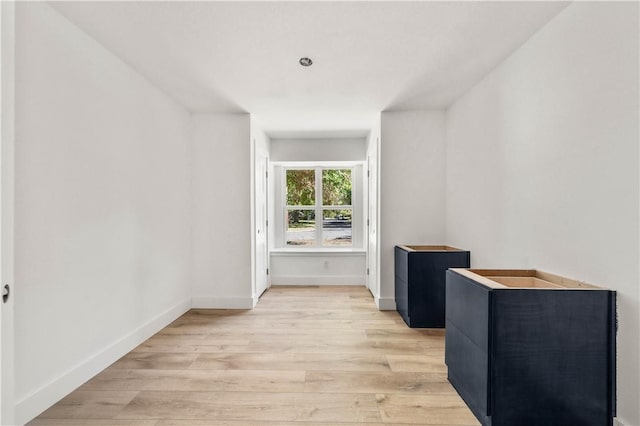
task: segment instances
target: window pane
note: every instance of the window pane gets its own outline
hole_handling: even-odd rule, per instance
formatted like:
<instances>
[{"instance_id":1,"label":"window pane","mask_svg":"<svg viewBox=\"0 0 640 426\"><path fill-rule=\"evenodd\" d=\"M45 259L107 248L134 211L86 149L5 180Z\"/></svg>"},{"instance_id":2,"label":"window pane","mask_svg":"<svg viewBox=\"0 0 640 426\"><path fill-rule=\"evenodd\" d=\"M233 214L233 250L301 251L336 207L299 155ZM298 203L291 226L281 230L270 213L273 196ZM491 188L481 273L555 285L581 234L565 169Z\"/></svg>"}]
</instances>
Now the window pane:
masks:
<instances>
[{"instance_id":1,"label":"window pane","mask_svg":"<svg viewBox=\"0 0 640 426\"><path fill-rule=\"evenodd\" d=\"M323 226L322 231L323 241L323 245L330 246L352 246L352 209L345 209L343 210L324 210L323 215Z\"/></svg>"},{"instance_id":2,"label":"window pane","mask_svg":"<svg viewBox=\"0 0 640 426\"><path fill-rule=\"evenodd\" d=\"M323 194L323 205L328 206L351 205L352 182L350 169L326 169L322 171L323 186L322 190Z\"/></svg>"},{"instance_id":3,"label":"window pane","mask_svg":"<svg viewBox=\"0 0 640 426\"><path fill-rule=\"evenodd\" d=\"M287 246L306 246L315 244L316 233L315 212L314 210L287 210L287 220L286 243Z\"/></svg>"},{"instance_id":4,"label":"window pane","mask_svg":"<svg viewBox=\"0 0 640 426\"><path fill-rule=\"evenodd\" d=\"M315 170L286 170L287 198L287 205L295 206L300 205L315 205Z\"/></svg>"}]
</instances>

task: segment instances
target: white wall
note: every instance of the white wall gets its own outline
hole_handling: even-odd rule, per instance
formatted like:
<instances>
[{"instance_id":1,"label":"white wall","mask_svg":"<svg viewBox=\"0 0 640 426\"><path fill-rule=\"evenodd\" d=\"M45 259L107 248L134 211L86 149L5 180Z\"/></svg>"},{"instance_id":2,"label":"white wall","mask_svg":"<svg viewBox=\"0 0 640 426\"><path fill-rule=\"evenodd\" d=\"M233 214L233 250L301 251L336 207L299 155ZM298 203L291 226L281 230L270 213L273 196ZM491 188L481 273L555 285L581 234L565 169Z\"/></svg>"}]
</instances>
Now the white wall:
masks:
<instances>
[{"instance_id":1,"label":"white wall","mask_svg":"<svg viewBox=\"0 0 640 426\"><path fill-rule=\"evenodd\" d=\"M251 169L250 116L246 114L197 114L193 116L194 134L194 190L193 241L192 288L193 306L203 308L251 308L253 304L252 291L251 210Z\"/></svg>"},{"instance_id":2,"label":"white wall","mask_svg":"<svg viewBox=\"0 0 640 426\"><path fill-rule=\"evenodd\" d=\"M300 251L296 252L271 252L271 266L272 284L277 285L365 285L366 257L364 251L344 252L327 252Z\"/></svg>"},{"instance_id":3,"label":"white wall","mask_svg":"<svg viewBox=\"0 0 640 426\"><path fill-rule=\"evenodd\" d=\"M380 284L379 307L383 309L395 309L394 280L394 246L400 244L443 244L445 236L445 111L399 111L397 112L383 112L381 116L380 169L380 213L379 224L380 246Z\"/></svg>"},{"instance_id":4,"label":"white wall","mask_svg":"<svg viewBox=\"0 0 640 426\"><path fill-rule=\"evenodd\" d=\"M337 138L321 139L317 138L303 139L277 139L275 138L271 140L271 149L270 156L272 161L363 161L366 157L366 138Z\"/></svg>"},{"instance_id":5,"label":"white wall","mask_svg":"<svg viewBox=\"0 0 640 426\"><path fill-rule=\"evenodd\" d=\"M15 295L15 373L18 423L27 421L117 359L189 308L191 191L190 186L190 114L44 3L17 3L16 20Z\"/></svg>"},{"instance_id":6,"label":"white wall","mask_svg":"<svg viewBox=\"0 0 640 426\"><path fill-rule=\"evenodd\" d=\"M453 105L447 117L447 243L471 250L473 267L536 268L615 289L618 293L619 332L618 337L618 418L626 425L640 425L639 402L639 279L638 140L638 3L573 3L467 94Z\"/></svg>"}]
</instances>

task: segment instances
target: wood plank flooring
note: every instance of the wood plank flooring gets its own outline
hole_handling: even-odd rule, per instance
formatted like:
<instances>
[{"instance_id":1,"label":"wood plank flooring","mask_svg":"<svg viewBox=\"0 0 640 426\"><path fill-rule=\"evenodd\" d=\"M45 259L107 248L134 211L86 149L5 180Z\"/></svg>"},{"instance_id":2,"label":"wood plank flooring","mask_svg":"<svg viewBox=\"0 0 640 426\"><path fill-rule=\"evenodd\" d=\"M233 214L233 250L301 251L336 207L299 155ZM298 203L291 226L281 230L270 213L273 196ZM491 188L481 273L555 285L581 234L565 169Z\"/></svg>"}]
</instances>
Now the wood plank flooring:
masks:
<instances>
[{"instance_id":1,"label":"wood plank flooring","mask_svg":"<svg viewBox=\"0 0 640 426\"><path fill-rule=\"evenodd\" d=\"M364 287L346 286L326 287L272 287L262 297L254 310L191 310L33 420L29 425L144 426L266 425L339 425L408 424L464 426L479 424L447 380L444 359L444 330L408 328L396 312L378 311L369 292Z\"/></svg>"}]
</instances>

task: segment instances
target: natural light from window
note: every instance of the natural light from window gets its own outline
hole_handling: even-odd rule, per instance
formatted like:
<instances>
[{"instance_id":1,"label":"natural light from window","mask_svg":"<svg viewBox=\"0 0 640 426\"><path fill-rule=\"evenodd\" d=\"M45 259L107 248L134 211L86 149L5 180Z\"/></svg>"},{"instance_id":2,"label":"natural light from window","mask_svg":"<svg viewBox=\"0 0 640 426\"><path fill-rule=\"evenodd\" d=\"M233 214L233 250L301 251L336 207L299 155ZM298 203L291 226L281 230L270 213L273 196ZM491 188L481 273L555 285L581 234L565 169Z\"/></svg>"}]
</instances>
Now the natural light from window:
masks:
<instances>
[{"instance_id":1,"label":"natural light from window","mask_svg":"<svg viewBox=\"0 0 640 426\"><path fill-rule=\"evenodd\" d=\"M286 245L290 247L351 247L353 234L352 219L353 215L352 196L352 180L353 170L349 168L334 168L317 167L313 168L286 169L286 204L285 208L286 238ZM321 226L316 225L319 217L321 221ZM315 194L322 194L321 198Z\"/></svg>"}]
</instances>

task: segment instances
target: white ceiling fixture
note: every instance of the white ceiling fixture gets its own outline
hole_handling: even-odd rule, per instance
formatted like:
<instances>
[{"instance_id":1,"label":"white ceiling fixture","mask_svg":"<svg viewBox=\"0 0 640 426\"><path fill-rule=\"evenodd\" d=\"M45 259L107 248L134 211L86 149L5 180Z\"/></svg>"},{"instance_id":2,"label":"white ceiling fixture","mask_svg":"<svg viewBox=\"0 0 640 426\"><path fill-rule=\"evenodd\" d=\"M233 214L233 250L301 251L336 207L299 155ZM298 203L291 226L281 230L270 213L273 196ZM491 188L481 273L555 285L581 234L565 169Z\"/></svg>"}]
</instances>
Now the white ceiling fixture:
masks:
<instances>
[{"instance_id":1,"label":"white ceiling fixture","mask_svg":"<svg viewBox=\"0 0 640 426\"><path fill-rule=\"evenodd\" d=\"M314 2L193 2L187 1L165 2L130 1L126 2L52 2L52 6L192 112L249 112L267 132L356 131L370 129L381 110L445 108L477 82L566 6L566 2ZM305 57L304 52L312 52L323 61L311 67L301 67L294 58Z\"/></svg>"}]
</instances>

